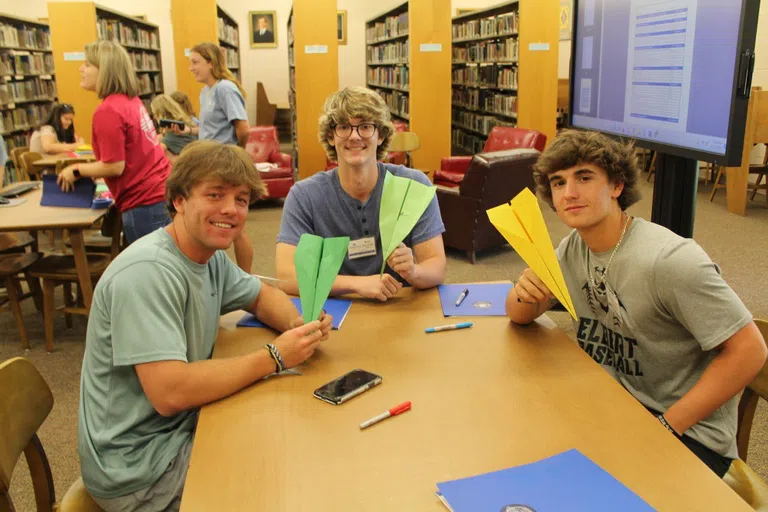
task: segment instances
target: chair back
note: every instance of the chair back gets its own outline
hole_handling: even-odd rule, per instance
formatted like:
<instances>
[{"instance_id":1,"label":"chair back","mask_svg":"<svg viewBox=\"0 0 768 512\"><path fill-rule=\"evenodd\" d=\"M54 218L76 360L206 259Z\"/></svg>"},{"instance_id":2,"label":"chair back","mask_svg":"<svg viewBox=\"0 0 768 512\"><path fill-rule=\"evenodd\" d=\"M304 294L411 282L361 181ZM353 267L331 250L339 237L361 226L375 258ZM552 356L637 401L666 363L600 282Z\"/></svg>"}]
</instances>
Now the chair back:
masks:
<instances>
[{"instance_id":1,"label":"chair back","mask_svg":"<svg viewBox=\"0 0 768 512\"><path fill-rule=\"evenodd\" d=\"M483 153L520 148L534 148L543 153L548 138L542 133L535 130L504 126L494 126L491 131L483 149Z\"/></svg>"},{"instance_id":2,"label":"chair back","mask_svg":"<svg viewBox=\"0 0 768 512\"><path fill-rule=\"evenodd\" d=\"M738 408L737 434L736 435L739 458L746 461L752 425L759 397L764 400L768 400L768 363L767 361L757 375L744 391L740 400ZM764 340L768 340L768 321L759 319L755 319L755 323L762 334Z\"/></svg>"},{"instance_id":3,"label":"chair back","mask_svg":"<svg viewBox=\"0 0 768 512\"><path fill-rule=\"evenodd\" d=\"M40 153L33 152L22 153L19 157L22 169L30 179L39 180L39 176L40 172L34 168L33 164L34 162L43 158Z\"/></svg>"},{"instance_id":4,"label":"chair back","mask_svg":"<svg viewBox=\"0 0 768 512\"><path fill-rule=\"evenodd\" d=\"M122 223L122 218L119 209L112 203L103 219L100 232L102 236L111 238L111 246L110 253L112 260L119 254L121 247Z\"/></svg>"},{"instance_id":5,"label":"chair back","mask_svg":"<svg viewBox=\"0 0 768 512\"><path fill-rule=\"evenodd\" d=\"M20 155L29 151L29 146L19 146L10 150L9 154L14 167L17 173L17 179L25 181L29 179L29 178L24 171L20 159Z\"/></svg>"},{"instance_id":6,"label":"chair back","mask_svg":"<svg viewBox=\"0 0 768 512\"><path fill-rule=\"evenodd\" d=\"M51 510L55 499L52 477L45 453L36 433L49 414L53 406L53 396L46 382L29 360L17 356L0 364L0 510L14 510L8 493L11 476L23 450L30 469L38 510Z\"/></svg>"},{"instance_id":7,"label":"chair back","mask_svg":"<svg viewBox=\"0 0 768 512\"><path fill-rule=\"evenodd\" d=\"M247 142L245 148L252 158L254 163L258 163L271 162L272 155L279 152L279 144L277 130L275 126L257 126L250 128Z\"/></svg>"},{"instance_id":8,"label":"chair back","mask_svg":"<svg viewBox=\"0 0 768 512\"><path fill-rule=\"evenodd\" d=\"M262 126L274 125L277 111L277 106L269 102L265 89L262 82L257 82L256 108L256 124Z\"/></svg>"}]
</instances>

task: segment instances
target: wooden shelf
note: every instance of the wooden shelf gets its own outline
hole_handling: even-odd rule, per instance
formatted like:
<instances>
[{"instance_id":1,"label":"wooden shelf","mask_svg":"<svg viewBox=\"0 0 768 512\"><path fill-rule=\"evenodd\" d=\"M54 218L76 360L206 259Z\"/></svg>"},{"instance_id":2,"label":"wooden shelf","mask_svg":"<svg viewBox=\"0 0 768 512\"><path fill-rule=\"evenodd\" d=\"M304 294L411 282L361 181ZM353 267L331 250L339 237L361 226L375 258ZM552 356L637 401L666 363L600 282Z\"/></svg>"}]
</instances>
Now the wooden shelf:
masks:
<instances>
[{"instance_id":1,"label":"wooden shelf","mask_svg":"<svg viewBox=\"0 0 768 512\"><path fill-rule=\"evenodd\" d=\"M451 42L455 45L458 44L474 42L496 39L504 39L512 37L518 37L519 33L517 32L508 33L491 35L480 36L472 38L460 39L456 39Z\"/></svg>"},{"instance_id":2,"label":"wooden shelf","mask_svg":"<svg viewBox=\"0 0 768 512\"><path fill-rule=\"evenodd\" d=\"M402 88L374 83L368 83L367 86L371 88L379 88L398 91L406 93L409 93L409 89Z\"/></svg>"},{"instance_id":3,"label":"wooden shelf","mask_svg":"<svg viewBox=\"0 0 768 512\"><path fill-rule=\"evenodd\" d=\"M29 132L45 120L56 99L57 93L50 81L55 77L50 28L47 23L7 14L0 14L0 23L14 27L15 33L9 28L6 34L8 46L0 46L0 54L10 57L0 75L0 83L7 92L7 98L13 98L15 87L24 87L22 83L32 82L37 97L13 100L0 104L0 133L5 140L9 151L14 147L29 145ZM25 68L34 72L22 72ZM0 181L5 177L0 174ZM22 95L18 90L16 96ZM28 94L25 89L24 96Z\"/></svg>"},{"instance_id":4,"label":"wooden shelf","mask_svg":"<svg viewBox=\"0 0 768 512\"><path fill-rule=\"evenodd\" d=\"M385 43L402 39L406 39L409 37L409 33L398 34L399 35L389 37L366 42L366 46L373 46L383 44Z\"/></svg>"}]
</instances>

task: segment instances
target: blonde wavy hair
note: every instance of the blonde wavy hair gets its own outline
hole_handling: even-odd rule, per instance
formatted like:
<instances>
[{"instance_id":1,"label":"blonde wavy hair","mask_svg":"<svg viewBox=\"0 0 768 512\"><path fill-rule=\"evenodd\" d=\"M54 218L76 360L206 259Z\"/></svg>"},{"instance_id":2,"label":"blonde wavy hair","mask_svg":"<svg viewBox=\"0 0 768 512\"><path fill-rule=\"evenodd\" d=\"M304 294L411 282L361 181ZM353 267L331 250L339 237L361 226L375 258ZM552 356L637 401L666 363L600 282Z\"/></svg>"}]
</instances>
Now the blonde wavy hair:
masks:
<instances>
[{"instance_id":1,"label":"blonde wavy hair","mask_svg":"<svg viewBox=\"0 0 768 512\"><path fill-rule=\"evenodd\" d=\"M182 107L169 95L165 94L161 94L154 97L150 105L152 113L156 120L165 119L181 121L188 125L192 125L193 123Z\"/></svg>"},{"instance_id":2,"label":"blonde wavy hair","mask_svg":"<svg viewBox=\"0 0 768 512\"><path fill-rule=\"evenodd\" d=\"M196 117L196 114L192 105L190 98L184 92L180 91L175 91L170 94L171 98L179 104L190 117Z\"/></svg>"},{"instance_id":3,"label":"blonde wavy hair","mask_svg":"<svg viewBox=\"0 0 768 512\"><path fill-rule=\"evenodd\" d=\"M395 130L388 107L381 96L373 90L357 86L359 87L347 87L330 95L326 100L319 121L318 139L324 148L330 160L337 161L338 157L335 147L328 142L334 139L333 129L336 125L348 123L351 118L359 118L366 122L370 122L377 125L378 136L384 140L377 148L377 160L381 160L386 156L391 137Z\"/></svg>"},{"instance_id":4,"label":"blonde wavy hair","mask_svg":"<svg viewBox=\"0 0 768 512\"><path fill-rule=\"evenodd\" d=\"M228 80L234 83L244 98L246 94L244 89L238 80L234 76L227 66L221 48L213 43L207 42L203 42L194 46L190 51L197 53L205 60L212 65L212 75L218 80Z\"/></svg>"},{"instance_id":5,"label":"blonde wavy hair","mask_svg":"<svg viewBox=\"0 0 768 512\"><path fill-rule=\"evenodd\" d=\"M96 87L96 92L99 98L103 99L112 94L124 94L129 97L136 97L139 93L139 85L132 61L126 50L119 44L113 41L101 40L86 45L85 50L86 61L91 65L99 69Z\"/></svg>"},{"instance_id":6,"label":"blonde wavy hair","mask_svg":"<svg viewBox=\"0 0 768 512\"><path fill-rule=\"evenodd\" d=\"M243 149L237 146L229 144L224 144L211 140L198 140L187 145L181 152L172 169L169 177L166 182L166 198L167 206L172 217L177 213L173 204L174 200L179 197L188 198L193 187L202 182L217 178L230 185L237 186L246 185L250 190L250 198L251 202L267 196L266 186L261 179L260 172L254 167L252 157Z\"/></svg>"}]
</instances>

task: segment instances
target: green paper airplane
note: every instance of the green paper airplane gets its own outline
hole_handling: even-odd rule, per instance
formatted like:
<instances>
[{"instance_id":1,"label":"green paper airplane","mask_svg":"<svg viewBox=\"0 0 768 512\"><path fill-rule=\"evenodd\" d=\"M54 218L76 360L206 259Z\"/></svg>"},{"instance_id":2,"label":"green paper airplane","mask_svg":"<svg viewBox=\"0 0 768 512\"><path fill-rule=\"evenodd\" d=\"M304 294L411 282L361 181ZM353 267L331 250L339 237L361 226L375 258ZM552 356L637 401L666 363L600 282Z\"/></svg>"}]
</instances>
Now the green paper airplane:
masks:
<instances>
[{"instance_id":1,"label":"green paper airplane","mask_svg":"<svg viewBox=\"0 0 768 512\"><path fill-rule=\"evenodd\" d=\"M383 260L380 275L382 275L388 258L411 231L429 205L435 194L436 188L422 184L414 180L403 177L397 177L388 172L386 172L379 214L379 223Z\"/></svg>"},{"instance_id":2,"label":"green paper airplane","mask_svg":"<svg viewBox=\"0 0 768 512\"><path fill-rule=\"evenodd\" d=\"M308 323L319 318L324 304L330 293L334 281L344 260L350 241L349 237L324 238L306 233L301 236L295 253L294 260L304 321Z\"/></svg>"}]
</instances>

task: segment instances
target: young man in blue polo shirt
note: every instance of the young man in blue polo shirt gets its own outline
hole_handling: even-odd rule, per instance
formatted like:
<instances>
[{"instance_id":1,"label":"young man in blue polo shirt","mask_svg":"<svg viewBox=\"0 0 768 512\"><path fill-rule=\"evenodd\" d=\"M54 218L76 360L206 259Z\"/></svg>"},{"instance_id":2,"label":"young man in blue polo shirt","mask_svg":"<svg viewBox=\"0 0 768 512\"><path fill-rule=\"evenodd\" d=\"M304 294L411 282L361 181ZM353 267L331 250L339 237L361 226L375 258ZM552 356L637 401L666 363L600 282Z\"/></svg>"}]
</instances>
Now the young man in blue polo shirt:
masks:
<instances>
[{"instance_id":1,"label":"young man in blue polo shirt","mask_svg":"<svg viewBox=\"0 0 768 512\"><path fill-rule=\"evenodd\" d=\"M383 260L379 223L379 211L386 172L432 186L429 180L422 172L401 166L379 163L384 156L394 130L387 105L376 92L360 87L337 91L327 99L320 120L319 138L331 160L338 161L338 168L317 174L294 185L286 199L276 249L277 272L283 290L292 294L298 294L294 261L294 254L301 234L308 233L325 237L349 236L351 240L348 253L332 288L331 294L356 293L364 297L384 301L395 296L405 283L421 289L430 288L442 283L445 275L446 260L442 238L444 230L436 197L429 205L405 240L388 259L385 274L380 278L379 273Z\"/></svg>"}]
</instances>

